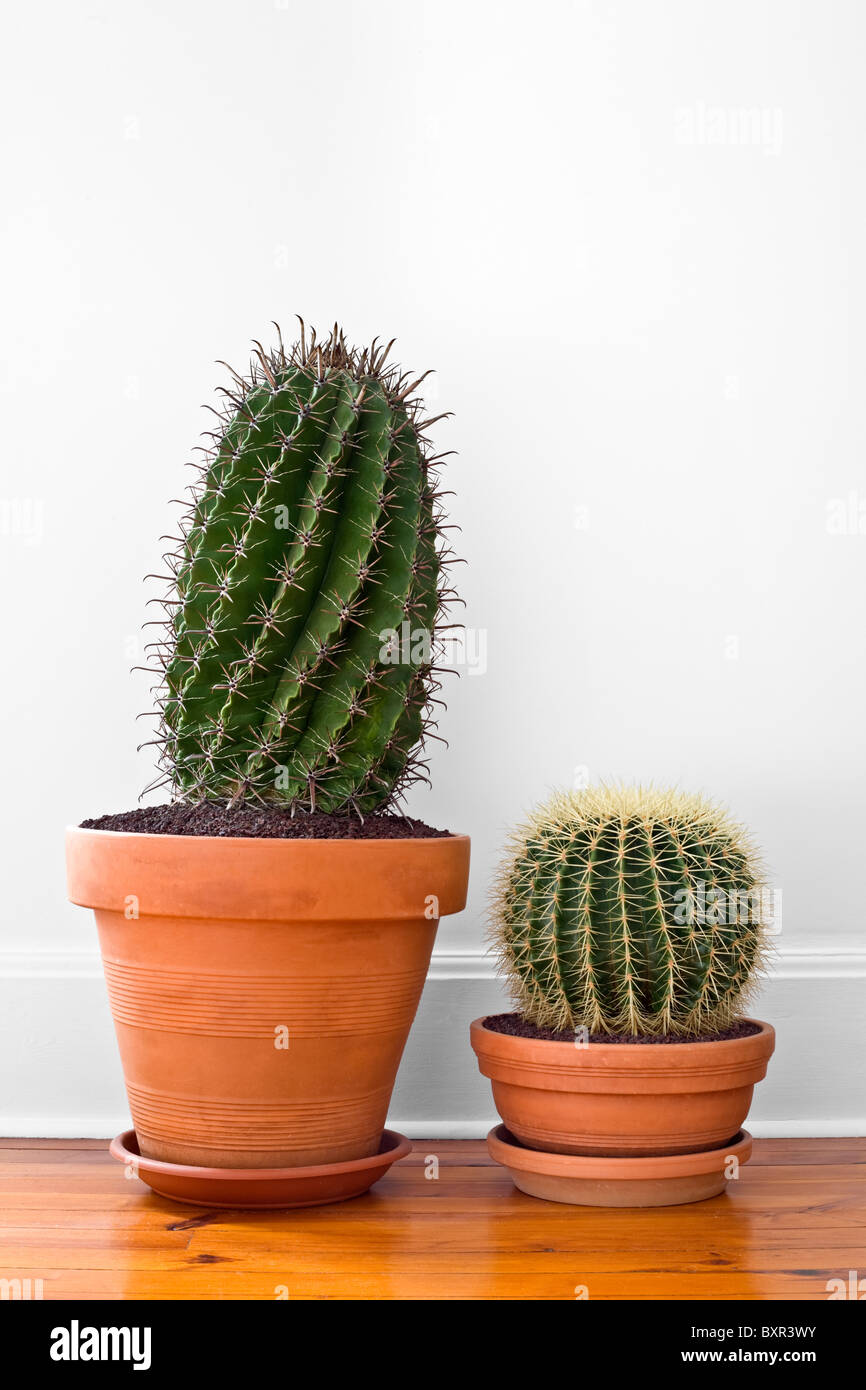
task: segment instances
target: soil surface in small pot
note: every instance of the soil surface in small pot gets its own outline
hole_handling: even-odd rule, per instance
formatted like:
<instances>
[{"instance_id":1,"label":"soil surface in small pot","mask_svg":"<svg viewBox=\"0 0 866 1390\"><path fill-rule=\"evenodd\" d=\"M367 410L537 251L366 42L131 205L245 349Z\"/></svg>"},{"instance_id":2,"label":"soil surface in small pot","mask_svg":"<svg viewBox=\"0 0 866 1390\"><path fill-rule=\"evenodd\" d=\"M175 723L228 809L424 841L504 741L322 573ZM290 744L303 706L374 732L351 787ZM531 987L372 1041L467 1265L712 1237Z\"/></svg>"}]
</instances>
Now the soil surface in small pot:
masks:
<instances>
[{"instance_id":1,"label":"soil surface in small pot","mask_svg":"<svg viewBox=\"0 0 866 1390\"><path fill-rule=\"evenodd\" d=\"M588 1042L608 1044L626 1044L667 1045L702 1042L716 1042L752 1036L760 1032L760 1028L756 1023L745 1020L737 1020L725 1029L713 1033L698 1035L672 1035L656 1036L591 1033ZM483 1026L491 1031L527 1039L574 1043L575 1035L573 1030L557 1031L548 1027L540 1027L528 1021L517 1012L485 1017Z\"/></svg>"},{"instance_id":2,"label":"soil surface in small pot","mask_svg":"<svg viewBox=\"0 0 866 1390\"><path fill-rule=\"evenodd\" d=\"M307 839L408 839L449 837L451 832L433 828L418 820L397 814L372 813L364 816L301 812L294 814L277 806L245 805L230 807L218 802L212 801L193 805L176 803L140 808L84 820L80 828L149 834L188 836Z\"/></svg>"}]
</instances>

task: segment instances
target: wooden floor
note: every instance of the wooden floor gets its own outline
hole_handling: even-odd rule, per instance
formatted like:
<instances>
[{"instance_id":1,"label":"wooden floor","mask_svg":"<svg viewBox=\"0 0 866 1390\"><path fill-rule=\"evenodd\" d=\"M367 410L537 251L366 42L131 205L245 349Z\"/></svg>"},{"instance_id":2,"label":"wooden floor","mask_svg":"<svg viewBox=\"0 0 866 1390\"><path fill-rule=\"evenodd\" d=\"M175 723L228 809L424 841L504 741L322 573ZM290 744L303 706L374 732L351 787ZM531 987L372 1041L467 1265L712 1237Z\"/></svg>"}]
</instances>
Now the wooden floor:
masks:
<instances>
[{"instance_id":1,"label":"wooden floor","mask_svg":"<svg viewBox=\"0 0 866 1390\"><path fill-rule=\"evenodd\" d=\"M866 1274L866 1139L756 1140L753 1158L724 1196L696 1205L660 1210L601 1210L544 1203L521 1194L488 1158L482 1142L418 1141L410 1158L395 1166L369 1195L341 1205L283 1213L229 1213L205 1211L156 1198L109 1157L103 1141L0 1140L0 1278L41 1279L44 1299L512 1299L573 1300L581 1290L595 1300L827 1299L827 1280ZM439 1178L425 1178L428 1156L439 1158Z\"/></svg>"}]
</instances>

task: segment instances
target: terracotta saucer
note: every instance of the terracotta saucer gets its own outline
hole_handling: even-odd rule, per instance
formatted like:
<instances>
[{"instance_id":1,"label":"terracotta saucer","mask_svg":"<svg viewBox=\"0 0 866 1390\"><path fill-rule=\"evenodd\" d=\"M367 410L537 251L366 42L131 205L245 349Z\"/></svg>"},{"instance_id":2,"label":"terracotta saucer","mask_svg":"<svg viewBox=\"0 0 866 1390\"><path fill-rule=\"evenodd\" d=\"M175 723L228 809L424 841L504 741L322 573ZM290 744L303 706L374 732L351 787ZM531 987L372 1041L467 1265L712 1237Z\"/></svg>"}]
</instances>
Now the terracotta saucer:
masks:
<instances>
[{"instance_id":1,"label":"terracotta saucer","mask_svg":"<svg viewBox=\"0 0 866 1390\"><path fill-rule=\"evenodd\" d=\"M385 1129L383 1133L379 1153L369 1157L327 1165L294 1168L230 1169L177 1165L140 1156L135 1130L126 1131L112 1140L108 1150L113 1157L128 1166L128 1175L138 1177L160 1196L184 1203L212 1208L263 1209L286 1209L338 1202L361 1195L380 1179L391 1165L408 1154L413 1146L404 1135Z\"/></svg>"},{"instance_id":2,"label":"terracotta saucer","mask_svg":"<svg viewBox=\"0 0 866 1390\"><path fill-rule=\"evenodd\" d=\"M652 1157L622 1158L562 1154L531 1149L520 1144L503 1124L492 1129L486 1139L491 1156L508 1169L517 1188L532 1196L562 1203L593 1206L620 1207L670 1206L700 1201L723 1192L728 1180L751 1155L752 1137L742 1129L727 1145L694 1153Z\"/></svg>"}]
</instances>

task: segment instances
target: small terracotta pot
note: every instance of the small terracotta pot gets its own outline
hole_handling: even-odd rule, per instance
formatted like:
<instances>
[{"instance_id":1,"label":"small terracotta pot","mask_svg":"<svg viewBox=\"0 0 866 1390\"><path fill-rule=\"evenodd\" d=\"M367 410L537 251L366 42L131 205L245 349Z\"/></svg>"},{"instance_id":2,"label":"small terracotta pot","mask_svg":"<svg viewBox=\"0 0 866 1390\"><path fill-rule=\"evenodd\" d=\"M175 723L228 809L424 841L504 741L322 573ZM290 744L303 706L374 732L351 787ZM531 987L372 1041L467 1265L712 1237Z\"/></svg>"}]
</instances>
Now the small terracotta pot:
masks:
<instances>
[{"instance_id":1,"label":"small terracotta pot","mask_svg":"<svg viewBox=\"0 0 866 1390\"><path fill-rule=\"evenodd\" d=\"M752 1036L723 1041L669 1044L574 1044L506 1035L486 1028L481 1018L471 1024L471 1040L482 1073L492 1080L495 1105L508 1130L525 1146L550 1153L634 1157L693 1153L722 1146L744 1126L755 1083L764 1077L775 1039L774 1028L763 1022Z\"/></svg>"},{"instance_id":2,"label":"small terracotta pot","mask_svg":"<svg viewBox=\"0 0 866 1390\"><path fill-rule=\"evenodd\" d=\"M73 828L67 832L68 889L72 901L94 909L134 1127L142 1156L170 1163L232 1169L301 1167L344 1162L377 1154L400 1059L424 984L439 918L465 906L470 844L466 836L408 840L298 840L164 836Z\"/></svg>"}]
</instances>

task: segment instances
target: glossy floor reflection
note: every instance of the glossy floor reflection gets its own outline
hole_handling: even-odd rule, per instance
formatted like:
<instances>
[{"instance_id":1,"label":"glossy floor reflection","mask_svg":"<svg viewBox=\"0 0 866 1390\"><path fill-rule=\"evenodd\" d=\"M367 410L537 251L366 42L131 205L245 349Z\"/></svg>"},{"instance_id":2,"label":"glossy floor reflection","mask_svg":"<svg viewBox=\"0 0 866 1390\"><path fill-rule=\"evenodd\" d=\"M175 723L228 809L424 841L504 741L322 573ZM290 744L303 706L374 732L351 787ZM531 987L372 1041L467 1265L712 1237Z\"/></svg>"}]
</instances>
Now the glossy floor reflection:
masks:
<instances>
[{"instance_id":1,"label":"glossy floor reflection","mask_svg":"<svg viewBox=\"0 0 866 1390\"><path fill-rule=\"evenodd\" d=\"M45 1299L576 1299L827 1299L829 1280L848 1280L850 1270L866 1273L866 1139L756 1140L753 1158L724 1196L690 1206L640 1211L568 1207L524 1197L489 1159L483 1142L416 1141L413 1152L364 1197L336 1206L277 1213L212 1212L157 1199L109 1157L104 1141L0 1139L0 1278L37 1281Z\"/></svg>"}]
</instances>

